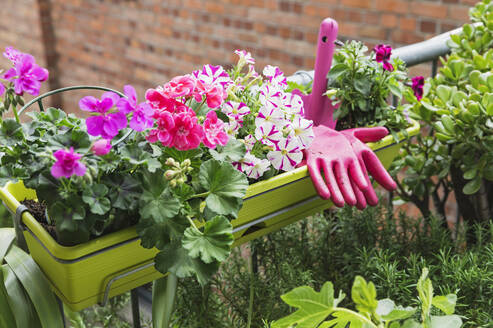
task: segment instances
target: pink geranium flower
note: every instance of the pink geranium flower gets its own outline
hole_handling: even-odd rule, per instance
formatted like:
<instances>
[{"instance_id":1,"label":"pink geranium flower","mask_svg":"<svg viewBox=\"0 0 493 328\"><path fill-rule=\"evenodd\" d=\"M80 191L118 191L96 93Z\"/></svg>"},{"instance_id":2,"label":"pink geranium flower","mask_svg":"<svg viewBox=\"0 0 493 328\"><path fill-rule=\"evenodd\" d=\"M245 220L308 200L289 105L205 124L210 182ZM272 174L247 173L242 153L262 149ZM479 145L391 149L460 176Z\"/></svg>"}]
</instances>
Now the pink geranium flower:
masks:
<instances>
[{"instance_id":1,"label":"pink geranium flower","mask_svg":"<svg viewBox=\"0 0 493 328\"><path fill-rule=\"evenodd\" d=\"M146 138L149 142L153 143L159 141L161 142L163 146L167 147L172 145L173 139L173 132L175 125L174 119L172 114L168 111L164 110L156 110L153 115L153 117L157 124L157 129L151 130Z\"/></svg>"},{"instance_id":2,"label":"pink geranium flower","mask_svg":"<svg viewBox=\"0 0 493 328\"><path fill-rule=\"evenodd\" d=\"M114 107L120 98L118 95L112 92L106 92L102 95L101 100L91 96L86 96L79 101L79 106L81 110L91 112L97 115L88 117L86 120L87 132L93 136L100 136L105 139L111 139L117 135L119 131L127 126L127 117L123 112L108 113L109 110Z\"/></svg>"},{"instance_id":3,"label":"pink geranium flower","mask_svg":"<svg viewBox=\"0 0 493 328\"><path fill-rule=\"evenodd\" d=\"M169 98L187 97L193 95L196 83L196 79L190 75L186 75L184 76L176 76L169 82L162 87L161 93Z\"/></svg>"},{"instance_id":4,"label":"pink geranium flower","mask_svg":"<svg viewBox=\"0 0 493 328\"><path fill-rule=\"evenodd\" d=\"M383 64L383 69L389 71L393 71L394 69L393 65L390 62L390 61L392 50L391 46L382 44L380 44L374 47L375 55L376 55L375 60L380 63L381 61Z\"/></svg>"},{"instance_id":5,"label":"pink geranium flower","mask_svg":"<svg viewBox=\"0 0 493 328\"><path fill-rule=\"evenodd\" d=\"M222 146L226 145L229 139L228 135L225 131L225 126L224 122L217 118L217 115L215 111L209 111L203 124L204 132L205 133L203 141L204 145L209 148L214 149L218 145Z\"/></svg>"},{"instance_id":6,"label":"pink geranium flower","mask_svg":"<svg viewBox=\"0 0 493 328\"><path fill-rule=\"evenodd\" d=\"M14 67L9 69L3 76L3 78L14 83L14 92L19 95L21 95L25 92L34 96L39 94L41 83L48 79L49 74L47 70L37 65L33 56L29 54L14 52L13 47L10 52L6 51L8 57L14 63Z\"/></svg>"},{"instance_id":7,"label":"pink geranium flower","mask_svg":"<svg viewBox=\"0 0 493 328\"><path fill-rule=\"evenodd\" d=\"M108 154L110 151L112 147L110 140L104 139L99 139L92 144L91 150L94 154L98 156L102 156Z\"/></svg>"},{"instance_id":8,"label":"pink geranium flower","mask_svg":"<svg viewBox=\"0 0 493 328\"><path fill-rule=\"evenodd\" d=\"M3 96L6 90L4 85L1 83L0 84L0 97Z\"/></svg>"},{"instance_id":9,"label":"pink geranium flower","mask_svg":"<svg viewBox=\"0 0 493 328\"><path fill-rule=\"evenodd\" d=\"M148 89L146 92L145 97L148 104L154 109L160 110L162 109L166 110L170 112L174 112L175 108L175 100L167 97L160 92L159 90L153 89Z\"/></svg>"},{"instance_id":10,"label":"pink geranium flower","mask_svg":"<svg viewBox=\"0 0 493 328\"><path fill-rule=\"evenodd\" d=\"M208 84L201 82L197 82L197 88L196 97L198 94L201 98L195 98L196 102L200 102L202 98L202 95L205 95L206 97L207 106L212 109L217 108L222 105L224 101L227 97L227 93L225 89L219 84Z\"/></svg>"},{"instance_id":11,"label":"pink geranium flower","mask_svg":"<svg viewBox=\"0 0 493 328\"><path fill-rule=\"evenodd\" d=\"M412 78L412 89L418 101L419 101L422 99L424 91L423 89L424 85L424 77L422 76L417 76Z\"/></svg>"},{"instance_id":12,"label":"pink geranium flower","mask_svg":"<svg viewBox=\"0 0 493 328\"><path fill-rule=\"evenodd\" d=\"M177 113L173 115L174 123L175 125L171 133L173 137L173 145L176 149L181 150L188 150L197 148L200 144L204 136L204 132L202 126L198 124L198 120L193 109L188 109L190 110Z\"/></svg>"},{"instance_id":13,"label":"pink geranium flower","mask_svg":"<svg viewBox=\"0 0 493 328\"><path fill-rule=\"evenodd\" d=\"M69 178L73 175L82 176L86 173L86 166L79 161L82 155L75 153L73 147L68 151L62 149L58 150L53 154L56 160L51 169L51 173L53 177L58 178L64 177Z\"/></svg>"},{"instance_id":14,"label":"pink geranium flower","mask_svg":"<svg viewBox=\"0 0 493 328\"><path fill-rule=\"evenodd\" d=\"M16 49L10 46L7 46L3 54L5 58L9 59L12 63L15 66L20 59L22 57L23 53Z\"/></svg>"}]
</instances>

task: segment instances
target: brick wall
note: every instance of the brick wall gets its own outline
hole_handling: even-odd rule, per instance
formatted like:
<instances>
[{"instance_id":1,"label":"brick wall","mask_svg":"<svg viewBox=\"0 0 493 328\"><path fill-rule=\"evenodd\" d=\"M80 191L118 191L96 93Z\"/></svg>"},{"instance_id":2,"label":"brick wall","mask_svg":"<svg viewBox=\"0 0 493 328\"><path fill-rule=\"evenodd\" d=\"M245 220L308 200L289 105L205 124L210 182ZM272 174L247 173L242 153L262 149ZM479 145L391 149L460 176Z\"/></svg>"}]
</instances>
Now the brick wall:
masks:
<instances>
[{"instance_id":1,"label":"brick wall","mask_svg":"<svg viewBox=\"0 0 493 328\"><path fill-rule=\"evenodd\" d=\"M438 0L430 1L406 0L182 0L2 0L2 19L0 23L0 47L11 45L32 53L52 71L52 85L98 84L121 89L126 82L134 84L142 96L144 90L166 81L173 76L189 72L205 63L229 65L236 59L232 52L238 48L249 49L257 60L259 69L268 63L280 66L288 75L299 69L312 69L314 61L315 43L320 22L324 17L334 17L339 23L340 39L359 39L372 46L383 41L395 47L420 41L459 26L467 21L467 9L477 1L469 0ZM80 94L73 94L63 98L64 108L72 108ZM7 61L0 61L0 67L5 66Z\"/></svg>"}]
</instances>

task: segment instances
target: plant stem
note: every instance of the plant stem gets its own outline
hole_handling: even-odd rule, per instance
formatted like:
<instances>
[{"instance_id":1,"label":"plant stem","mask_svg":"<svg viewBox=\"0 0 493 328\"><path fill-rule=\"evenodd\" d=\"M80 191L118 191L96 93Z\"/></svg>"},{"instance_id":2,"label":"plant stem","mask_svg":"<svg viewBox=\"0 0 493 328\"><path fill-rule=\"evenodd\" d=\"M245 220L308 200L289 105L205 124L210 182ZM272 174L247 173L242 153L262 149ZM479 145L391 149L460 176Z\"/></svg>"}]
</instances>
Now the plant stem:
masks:
<instances>
[{"instance_id":1,"label":"plant stem","mask_svg":"<svg viewBox=\"0 0 493 328\"><path fill-rule=\"evenodd\" d=\"M207 197L210 193L210 191L206 191L208 192L205 192L193 195L186 200L189 200L194 198L198 198Z\"/></svg>"},{"instance_id":2,"label":"plant stem","mask_svg":"<svg viewBox=\"0 0 493 328\"><path fill-rule=\"evenodd\" d=\"M16 109L16 105L12 104L12 110L14 114L15 119L18 124L20 124L20 121L17 110Z\"/></svg>"},{"instance_id":3,"label":"plant stem","mask_svg":"<svg viewBox=\"0 0 493 328\"><path fill-rule=\"evenodd\" d=\"M199 230L196 226L192 219L191 218L187 216L187 218L190 223L192 227L199 231Z\"/></svg>"},{"instance_id":4,"label":"plant stem","mask_svg":"<svg viewBox=\"0 0 493 328\"><path fill-rule=\"evenodd\" d=\"M253 254L253 250L251 250L250 259L250 281L249 302L248 315L247 324L247 328L251 327L253 313L254 293L254 277L253 260L252 258Z\"/></svg>"}]
</instances>

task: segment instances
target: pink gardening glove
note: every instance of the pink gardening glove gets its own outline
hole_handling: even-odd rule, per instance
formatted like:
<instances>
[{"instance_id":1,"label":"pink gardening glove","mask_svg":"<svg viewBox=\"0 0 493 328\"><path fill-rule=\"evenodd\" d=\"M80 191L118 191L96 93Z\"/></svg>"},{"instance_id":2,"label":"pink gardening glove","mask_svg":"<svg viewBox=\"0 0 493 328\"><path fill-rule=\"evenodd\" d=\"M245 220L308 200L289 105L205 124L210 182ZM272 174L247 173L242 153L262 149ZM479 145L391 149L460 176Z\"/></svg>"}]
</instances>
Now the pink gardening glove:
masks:
<instances>
[{"instance_id":1,"label":"pink gardening glove","mask_svg":"<svg viewBox=\"0 0 493 328\"><path fill-rule=\"evenodd\" d=\"M325 199L331 199L336 206L341 207L346 203L351 206L355 205L360 209L364 209L368 204L374 206L379 202L368 176L367 169L375 179L387 189L395 189L396 185L379 160L373 152L364 142L377 141L388 133L384 127L372 128L352 129L339 132L324 126L318 126L314 128L315 138L309 148L304 151L308 168L313 183L320 196ZM321 171L324 171L325 181L322 177Z\"/></svg>"}]
</instances>

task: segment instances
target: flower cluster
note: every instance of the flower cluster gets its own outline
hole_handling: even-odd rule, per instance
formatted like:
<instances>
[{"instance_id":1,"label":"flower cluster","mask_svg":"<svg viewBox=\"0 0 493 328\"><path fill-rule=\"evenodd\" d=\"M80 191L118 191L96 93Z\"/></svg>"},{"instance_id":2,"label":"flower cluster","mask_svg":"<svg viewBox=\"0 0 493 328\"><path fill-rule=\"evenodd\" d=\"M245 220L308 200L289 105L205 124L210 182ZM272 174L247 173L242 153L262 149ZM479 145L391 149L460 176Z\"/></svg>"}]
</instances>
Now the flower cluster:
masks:
<instances>
[{"instance_id":1,"label":"flower cluster","mask_svg":"<svg viewBox=\"0 0 493 328\"><path fill-rule=\"evenodd\" d=\"M225 131L225 124L217 116L215 110L223 104L227 96L227 88L231 81L228 75L221 66L205 65L201 71L196 71L189 75L177 76L167 83L154 89L149 89L146 93L146 101L154 110L152 117L157 125L147 134L147 140L152 143L159 141L164 147L173 147L179 150L188 150L198 148L202 142L206 147L213 149L218 145L225 146L229 139ZM197 113L201 110L205 103L207 107L207 112L204 122L200 125ZM194 110L189 106L195 106Z\"/></svg>"},{"instance_id":2,"label":"flower cluster","mask_svg":"<svg viewBox=\"0 0 493 328\"><path fill-rule=\"evenodd\" d=\"M49 75L48 71L37 64L33 56L29 54L20 52L12 47L6 47L4 54L3 52L4 57L10 60L13 67L8 70L0 78L12 84L16 94L22 96L25 92L31 95L35 96L39 94L41 83L47 80ZM0 82L0 97L4 94L6 89L4 84Z\"/></svg>"},{"instance_id":3,"label":"flower cluster","mask_svg":"<svg viewBox=\"0 0 493 328\"><path fill-rule=\"evenodd\" d=\"M228 117L229 122L226 123L228 135L241 141L246 145L247 153L240 161L234 163L235 167L245 173L249 178L258 179L272 167L276 170L287 171L293 170L303 159L303 150L309 146L314 137L312 126L313 122L302 117L304 112L302 99L297 95L286 92L287 83L283 73L278 67L267 65L263 71L263 78L256 74L252 65L254 61L249 52L236 50L240 58L234 71L238 76L233 76L234 80L233 89L238 91L237 95L231 95L220 111ZM240 73L245 64L249 65L247 73L243 74ZM239 101L238 96L246 102Z\"/></svg>"}]
</instances>

